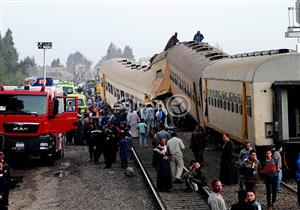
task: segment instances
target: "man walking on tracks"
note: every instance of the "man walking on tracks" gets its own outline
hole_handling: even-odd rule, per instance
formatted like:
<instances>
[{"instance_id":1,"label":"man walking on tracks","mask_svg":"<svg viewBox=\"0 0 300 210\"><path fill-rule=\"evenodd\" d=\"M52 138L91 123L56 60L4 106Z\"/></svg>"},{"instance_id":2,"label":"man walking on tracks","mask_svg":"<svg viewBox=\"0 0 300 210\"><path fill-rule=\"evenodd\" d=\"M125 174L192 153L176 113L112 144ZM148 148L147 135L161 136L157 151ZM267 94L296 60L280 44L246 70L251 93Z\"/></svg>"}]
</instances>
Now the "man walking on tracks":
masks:
<instances>
[{"instance_id":1,"label":"man walking on tracks","mask_svg":"<svg viewBox=\"0 0 300 210\"><path fill-rule=\"evenodd\" d=\"M171 138L169 132L165 130L167 129L165 127L162 123L160 126L160 130L157 134L156 145L158 145L162 139L165 139L167 141Z\"/></svg>"},{"instance_id":2,"label":"man walking on tracks","mask_svg":"<svg viewBox=\"0 0 300 210\"><path fill-rule=\"evenodd\" d=\"M172 177L175 177L174 183L183 183L183 180L182 182L181 177L183 170L184 164L183 159L183 155L182 150L186 148L185 147L181 139L177 138L177 136L175 132L174 131L171 135L172 138L167 142L167 147L169 148L172 158L171 162L170 163L171 165Z\"/></svg>"},{"instance_id":3,"label":"man walking on tracks","mask_svg":"<svg viewBox=\"0 0 300 210\"><path fill-rule=\"evenodd\" d=\"M194 132L193 132L191 137L190 148L193 152L195 159L201 163L199 164L203 164L204 161L203 154L206 146L205 137L203 130L197 125L195 128Z\"/></svg>"},{"instance_id":4,"label":"man walking on tracks","mask_svg":"<svg viewBox=\"0 0 300 210\"><path fill-rule=\"evenodd\" d=\"M221 194L220 194L222 190L222 185L221 181L217 180L214 180L212 183L213 192L209 194L208 200L208 204L210 208L210 210L225 210L227 209L225 203L225 202Z\"/></svg>"}]
</instances>

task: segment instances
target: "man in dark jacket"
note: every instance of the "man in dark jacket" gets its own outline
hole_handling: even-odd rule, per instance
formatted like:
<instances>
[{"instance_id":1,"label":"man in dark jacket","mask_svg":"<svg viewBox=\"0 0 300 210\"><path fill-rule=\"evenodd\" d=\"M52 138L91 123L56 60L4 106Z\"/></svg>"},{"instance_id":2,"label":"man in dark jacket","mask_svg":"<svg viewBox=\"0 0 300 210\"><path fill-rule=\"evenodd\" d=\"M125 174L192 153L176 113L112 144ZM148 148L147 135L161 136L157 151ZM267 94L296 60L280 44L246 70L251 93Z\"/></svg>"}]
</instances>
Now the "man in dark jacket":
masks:
<instances>
[{"instance_id":1,"label":"man in dark jacket","mask_svg":"<svg viewBox=\"0 0 300 210\"><path fill-rule=\"evenodd\" d=\"M186 185L188 188L188 190L197 191L199 187L208 186L207 179L206 175L199 162L195 161L196 162L193 162L189 171L185 176L186 177L185 181Z\"/></svg>"},{"instance_id":2,"label":"man in dark jacket","mask_svg":"<svg viewBox=\"0 0 300 210\"><path fill-rule=\"evenodd\" d=\"M204 161L203 155L206 145L204 132L203 131L200 127L201 126L195 126L195 129L193 133L192 134L190 144L190 148L193 152L194 156L196 160L197 161L199 161L202 165Z\"/></svg>"},{"instance_id":3,"label":"man in dark jacket","mask_svg":"<svg viewBox=\"0 0 300 210\"><path fill-rule=\"evenodd\" d=\"M0 156L0 210L7 210L9 205L8 199L9 195L10 176L9 169L5 163L3 157L4 156Z\"/></svg>"},{"instance_id":4,"label":"man in dark jacket","mask_svg":"<svg viewBox=\"0 0 300 210\"><path fill-rule=\"evenodd\" d=\"M193 40L199 42L201 42L204 38L203 34L200 33L200 31L197 31L197 32L194 36Z\"/></svg>"},{"instance_id":5,"label":"man in dark jacket","mask_svg":"<svg viewBox=\"0 0 300 210\"><path fill-rule=\"evenodd\" d=\"M243 190L239 190L241 191L238 191L238 202L232 205L230 209L231 210L255 210L255 208L251 206L250 205L246 200L247 195L247 191Z\"/></svg>"},{"instance_id":6,"label":"man in dark jacket","mask_svg":"<svg viewBox=\"0 0 300 210\"><path fill-rule=\"evenodd\" d=\"M167 44L164 49L164 51L166 51L170 48L176 45L179 41L177 37L177 32L175 32L175 33L169 40Z\"/></svg>"},{"instance_id":7,"label":"man in dark jacket","mask_svg":"<svg viewBox=\"0 0 300 210\"><path fill-rule=\"evenodd\" d=\"M235 147L233 141L231 141L228 134L226 132L223 136L224 143L222 151L221 159L220 174L220 179L223 184L228 185L236 184L238 181L237 173L237 169L235 163L237 156L235 152Z\"/></svg>"}]
</instances>

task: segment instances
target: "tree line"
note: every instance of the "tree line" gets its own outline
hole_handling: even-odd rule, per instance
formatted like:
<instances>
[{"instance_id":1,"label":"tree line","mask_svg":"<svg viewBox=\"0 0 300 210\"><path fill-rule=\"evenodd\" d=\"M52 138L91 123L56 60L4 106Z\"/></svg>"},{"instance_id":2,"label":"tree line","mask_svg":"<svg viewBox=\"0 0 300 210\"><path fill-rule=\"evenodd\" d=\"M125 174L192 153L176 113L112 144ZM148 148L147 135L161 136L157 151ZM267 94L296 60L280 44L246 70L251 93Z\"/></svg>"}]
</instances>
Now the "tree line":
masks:
<instances>
[{"instance_id":1,"label":"tree line","mask_svg":"<svg viewBox=\"0 0 300 210\"><path fill-rule=\"evenodd\" d=\"M33 70L36 68L36 64L34 58L27 57L23 60L19 60L19 55L16 48L15 49L12 34L12 30L8 29L5 34L3 38L2 37L0 32L0 84L11 85L19 85L23 80L25 78L31 75Z\"/></svg>"},{"instance_id":2,"label":"tree line","mask_svg":"<svg viewBox=\"0 0 300 210\"><path fill-rule=\"evenodd\" d=\"M35 70L37 66L33 57L27 57L22 60L19 60L19 55L16 48L15 48L11 29L8 29L2 38L0 30L0 84L11 85L17 85L21 84L24 78L35 75ZM66 67L70 72L74 73L74 77L78 77L78 73L81 79L83 73L84 75L86 71L90 71L91 69L92 62L85 57L81 52L77 51L74 53L70 53L67 58ZM106 55L101 58L98 63L98 65L110 59L115 58L125 58L129 59L134 60L133 50L130 46L126 45L123 50L118 47L113 43L110 43L106 52ZM59 67L63 66L61 63L59 57L51 62L51 67Z\"/></svg>"}]
</instances>

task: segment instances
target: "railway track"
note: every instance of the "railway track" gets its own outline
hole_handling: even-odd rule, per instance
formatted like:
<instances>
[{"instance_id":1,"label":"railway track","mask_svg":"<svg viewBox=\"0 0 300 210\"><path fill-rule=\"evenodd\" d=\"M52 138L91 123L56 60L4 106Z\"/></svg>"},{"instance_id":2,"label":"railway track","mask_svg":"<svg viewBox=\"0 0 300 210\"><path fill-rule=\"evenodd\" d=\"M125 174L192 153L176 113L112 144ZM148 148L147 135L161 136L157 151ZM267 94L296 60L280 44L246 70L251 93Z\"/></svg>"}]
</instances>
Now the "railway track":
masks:
<instances>
[{"instance_id":1,"label":"railway track","mask_svg":"<svg viewBox=\"0 0 300 210\"><path fill-rule=\"evenodd\" d=\"M148 186L159 209L164 210L187 209L192 209L205 210L209 209L208 205L206 201L208 196L208 190L204 188L205 189L199 189L201 193L195 192L187 193L185 190L186 187L184 183L182 184L173 184L172 192L160 192L156 191L156 171L154 167L152 167L152 147L150 146L146 148L140 148L139 145L138 140L134 139L133 142L133 152L136 158L138 164L142 172Z\"/></svg>"},{"instance_id":2,"label":"railway track","mask_svg":"<svg viewBox=\"0 0 300 210\"><path fill-rule=\"evenodd\" d=\"M292 187L288 184L282 181L281 183L281 187L282 186L286 189L293 193L296 193L297 195L297 190Z\"/></svg>"}]
</instances>

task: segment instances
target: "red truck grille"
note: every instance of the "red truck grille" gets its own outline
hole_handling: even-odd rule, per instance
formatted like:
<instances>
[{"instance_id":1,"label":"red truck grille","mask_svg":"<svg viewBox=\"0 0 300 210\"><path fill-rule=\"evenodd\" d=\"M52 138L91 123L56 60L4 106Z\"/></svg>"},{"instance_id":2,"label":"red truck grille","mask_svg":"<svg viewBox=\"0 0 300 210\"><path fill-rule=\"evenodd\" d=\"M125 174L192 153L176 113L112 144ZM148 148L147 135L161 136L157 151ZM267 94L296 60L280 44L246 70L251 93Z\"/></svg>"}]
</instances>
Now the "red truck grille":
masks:
<instances>
[{"instance_id":1,"label":"red truck grille","mask_svg":"<svg viewBox=\"0 0 300 210\"><path fill-rule=\"evenodd\" d=\"M7 133L25 133L23 134L37 133L39 127L39 123L18 123L16 122L10 123L7 122L3 124L4 130Z\"/></svg>"}]
</instances>

